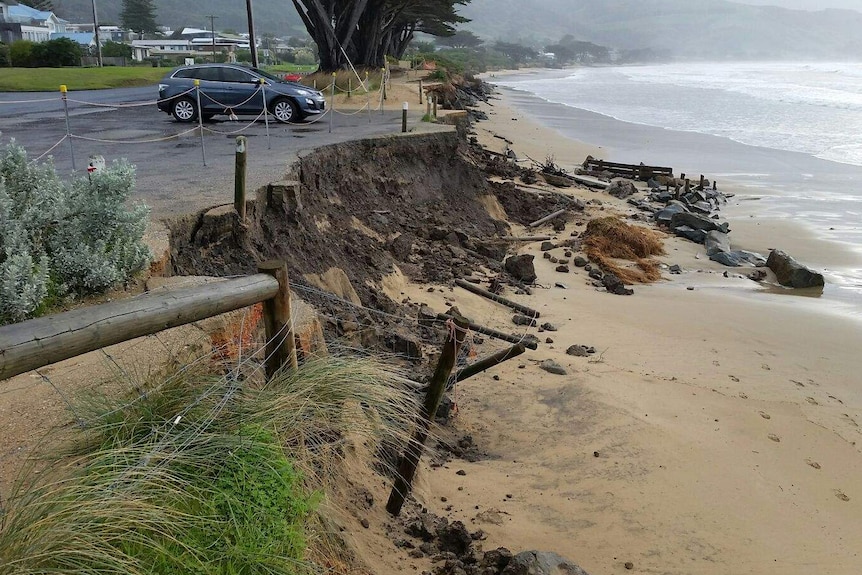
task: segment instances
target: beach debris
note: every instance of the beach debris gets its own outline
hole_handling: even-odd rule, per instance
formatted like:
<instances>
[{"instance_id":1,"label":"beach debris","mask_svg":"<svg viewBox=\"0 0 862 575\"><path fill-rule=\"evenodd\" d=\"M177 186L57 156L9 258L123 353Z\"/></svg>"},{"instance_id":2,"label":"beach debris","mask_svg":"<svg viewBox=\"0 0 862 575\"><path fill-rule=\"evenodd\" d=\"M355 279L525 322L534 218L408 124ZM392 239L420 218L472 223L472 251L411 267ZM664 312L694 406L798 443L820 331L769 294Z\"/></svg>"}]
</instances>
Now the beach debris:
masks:
<instances>
[{"instance_id":1,"label":"beach debris","mask_svg":"<svg viewBox=\"0 0 862 575\"><path fill-rule=\"evenodd\" d=\"M768 437L772 441L777 443L780 442L780 438L778 435L774 434L769 434Z\"/></svg>"},{"instance_id":2,"label":"beach debris","mask_svg":"<svg viewBox=\"0 0 862 575\"><path fill-rule=\"evenodd\" d=\"M766 271L761 269L758 269L751 272L747 277L751 280L756 282L760 282L766 279L768 275Z\"/></svg>"},{"instance_id":3,"label":"beach debris","mask_svg":"<svg viewBox=\"0 0 862 575\"><path fill-rule=\"evenodd\" d=\"M533 550L520 553L512 557L505 569L501 571L501 575L519 575L523 574L538 575L557 575L561 574L572 575L587 575L589 574L577 565L555 553L551 552Z\"/></svg>"},{"instance_id":4,"label":"beach debris","mask_svg":"<svg viewBox=\"0 0 862 575\"><path fill-rule=\"evenodd\" d=\"M505 262L504 266L506 271L516 279L525 283L533 283L537 278L534 265L534 256L529 254L523 254L508 257Z\"/></svg>"},{"instance_id":5,"label":"beach debris","mask_svg":"<svg viewBox=\"0 0 862 575\"><path fill-rule=\"evenodd\" d=\"M569 273L570 271L569 266L567 265L558 265L555 269L556 272L563 273Z\"/></svg>"},{"instance_id":6,"label":"beach debris","mask_svg":"<svg viewBox=\"0 0 862 575\"><path fill-rule=\"evenodd\" d=\"M468 329L481 334L517 345L523 343L529 349L536 350L538 347L538 342L535 336L530 335L525 337L508 334L500 331L470 322L468 322ZM447 321L455 317L449 314L442 313L437 315L438 321ZM450 309L458 315L461 315L454 307Z\"/></svg>"},{"instance_id":7,"label":"beach debris","mask_svg":"<svg viewBox=\"0 0 862 575\"><path fill-rule=\"evenodd\" d=\"M637 193L637 189L633 182L621 179L618 179L611 182L611 185L607 188L607 192L611 195L620 199L624 199Z\"/></svg>"},{"instance_id":8,"label":"beach debris","mask_svg":"<svg viewBox=\"0 0 862 575\"><path fill-rule=\"evenodd\" d=\"M536 327L537 323L534 317L530 317L520 314L516 314L512 318L512 322L516 325L523 326Z\"/></svg>"},{"instance_id":9,"label":"beach debris","mask_svg":"<svg viewBox=\"0 0 862 575\"><path fill-rule=\"evenodd\" d=\"M799 288L822 287L826 284L823 275L810 269L797 261L786 253L780 250L773 250L770 254L766 264L775 274L780 284L788 287Z\"/></svg>"},{"instance_id":10,"label":"beach debris","mask_svg":"<svg viewBox=\"0 0 862 575\"><path fill-rule=\"evenodd\" d=\"M555 244L550 241L543 241L540 248L542 252L546 252L555 248Z\"/></svg>"},{"instance_id":11,"label":"beach debris","mask_svg":"<svg viewBox=\"0 0 862 575\"><path fill-rule=\"evenodd\" d=\"M455 379L455 383L463 381L479 373L483 372L508 360L519 356L525 353L526 347L522 342L509 348L500 351L468 365L457 372ZM499 376L494 375L494 379L499 381Z\"/></svg>"},{"instance_id":12,"label":"beach debris","mask_svg":"<svg viewBox=\"0 0 862 575\"><path fill-rule=\"evenodd\" d=\"M589 277L593 279L599 280L599 281L603 279L603 275L604 275L601 270L593 268L595 269L589 269Z\"/></svg>"},{"instance_id":13,"label":"beach debris","mask_svg":"<svg viewBox=\"0 0 862 575\"><path fill-rule=\"evenodd\" d=\"M535 221L528 224L528 227L533 228L540 226L565 214L568 212L568 208L563 208L545 216Z\"/></svg>"},{"instance_id":14,"label":"beach debris","mask_svg":"<svg viewBox=\"0 0 862 575\"><path fill-rule=\"evenodd\" d=\"M456 279L454 284L470 292L506 306L525 315L535 318L540 316L539 312L527 306L518 303L477 286L467 281L460 279Z\"/></svg>"},{"instance_id":15,"label":"beach debris","mask_svg":"<svg viewBox=\"0 0 862 575\"><path fill-rule=\"evenodd\" d=\"M554 325L550 323L546 322L541 325L541 328L545 330L545 331L549 331L553 332L557 331L557 327Z\"/></svg>"},{"instance_id":16,"label":"beach debris","mask_svg":"<svg viewBox=\"0 0 862 575\"><path fill-rule=\"evenodd\" d=\"M565 290L569 288L564 284L559 282L555 282L555 287Z\"/></svg>"},{"instance_id":17,"label":"beach debris","mask_svg":"<svg viewBox=\"0 0 862 575\"><path fill-rule=\"evenodd\" d=\"M838 499L845 502L850 501L850 497L845 494L840 490L835 490L835 494Z\"/></svg>"},{"instance_id":18,"label":"beach debris","mask_svg":"<svg viewBox=\"0 0 862 575\"><path fill-rule=\"evenodd\" d=\"M655 281L661 278L659 263L650 256L665 254L661 233L644 227L630 224L617 217L610 216L591 220L584 233L584 249L589 260L597 263L605 273L611 273L624 283L645 283ZM635 267L623 267L618 260L627 260L635 263Z\"/></svg>"},{"instance_id":19,"label":"beach debris","mask_svg":"<svg viewBox=\"0 0 862 575\"><path fill-rule=\"evenodd\" d=\"M577 357L587 357L587 356L595 353L595 348L591 346L581 345L578 344L570 346L566 351L566 354Z\"/></svg>"},{"instance_id":20,"label":"beach debris","mask_svg":"<svg viewBox=\"0 0 862 575\"><path fill-rule=\"evenodd\" d=\"M674 264L669 267L669 272L672 274L678 275L682 273L682 269L680 265L676 264Z\"/></svg>"},{"instance_id":21,"label":"beach debris","mask_svg":"<svg viewBox=\"0 0 862 575\"><path fill-rule=\"evenodd\" d=\"M549 373L562 376L567 375L567 371L560 365L556 362L550 359L547 359L538 366L543 370Z\"/></svg>"}]
</instances>

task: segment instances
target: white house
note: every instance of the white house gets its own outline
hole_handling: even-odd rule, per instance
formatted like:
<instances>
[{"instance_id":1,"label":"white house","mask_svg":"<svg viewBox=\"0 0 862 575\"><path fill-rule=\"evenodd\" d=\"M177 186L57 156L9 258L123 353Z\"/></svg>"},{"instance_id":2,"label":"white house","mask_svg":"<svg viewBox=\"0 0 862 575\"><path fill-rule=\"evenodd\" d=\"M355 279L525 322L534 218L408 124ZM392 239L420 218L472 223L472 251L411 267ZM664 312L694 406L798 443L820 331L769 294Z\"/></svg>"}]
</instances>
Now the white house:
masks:
<instances>
[{"instance_id":1,"label":"white house","mask_svg":"<svg viewBox=\"0 0 862 575\"><path fill-rule=\"evenodd\" d=\"M58 18L53 12L37 10L24 5L16 4L10 4L6 1L7 7L4 13L4 19L6 23L20 25L19 39L27 40L35 42L43 42L49 40L52 34L66 32L66 21Z\"/></svg>"},{"instance_id":2,"label":"white house","mask_svg":"<svg viewBox=\"0 0 862 575\"><path fill-rule=\"evenodd\" d=\"M184 40L156 39L158 40L133 40L132 43L133 50L147 51L147 56L142 56L142 59L150 56L155 57L162 57L175 58L193 55L194 51L190 41Z\"/></svg>"}]
</instances>

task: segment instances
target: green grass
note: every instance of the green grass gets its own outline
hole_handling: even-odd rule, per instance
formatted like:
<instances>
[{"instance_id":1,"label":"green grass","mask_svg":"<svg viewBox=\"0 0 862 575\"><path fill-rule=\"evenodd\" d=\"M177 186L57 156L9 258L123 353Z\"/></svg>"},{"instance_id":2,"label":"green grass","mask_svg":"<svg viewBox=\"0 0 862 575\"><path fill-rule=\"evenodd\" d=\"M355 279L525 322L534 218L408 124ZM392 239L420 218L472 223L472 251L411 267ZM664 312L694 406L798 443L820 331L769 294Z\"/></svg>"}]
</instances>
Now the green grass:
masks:
<instances>
[{"instance_id":1,"label":"green grass","mask_svg":"<svg viewBox=\"0 0 862 575\"><path fill-rule=\"evenodd\" d=\"M171 68L142 67L70 68L5 68L0 71L0 91L5 92L59 91L59 86L65 84L70 91L142 86L156 84Z\"/></svg>"},{"instance_id":2,"label":"green grass","mask_svg":"<svg viewBox=\"0 0 862 575\"><path fill-rule=\"evenodd\" d=\"M310 65L303 65L287 63L285 64L267 66L263 66L263 69L271 73L283 74L288 73L305 73L303 74L311 73L317 70L318 66L316 64Z\"/></svg>"},{"instance_id":3,"label":"green grass","mask_svg":"<svg viewBox=\"0 0 862 575\"><path fill-rule=\"evenodd\" d=\"M21 482L21 488L0 502L0 575L299 575L321 571L312 564L316 556L326 560L336 532L322 509L341 509L343 501L324 506L324 498L336 497L354 469L352 454L387 442L405 443L417 408L397 375L375 361L332 357L306 361L296 372L284 373L265 383L254 363L223 367L184 361L146 382L131 382L130 396L79 398L76 412L89 423L73 442L55 455L57 463Z\"/></svg>"}]
</instances>

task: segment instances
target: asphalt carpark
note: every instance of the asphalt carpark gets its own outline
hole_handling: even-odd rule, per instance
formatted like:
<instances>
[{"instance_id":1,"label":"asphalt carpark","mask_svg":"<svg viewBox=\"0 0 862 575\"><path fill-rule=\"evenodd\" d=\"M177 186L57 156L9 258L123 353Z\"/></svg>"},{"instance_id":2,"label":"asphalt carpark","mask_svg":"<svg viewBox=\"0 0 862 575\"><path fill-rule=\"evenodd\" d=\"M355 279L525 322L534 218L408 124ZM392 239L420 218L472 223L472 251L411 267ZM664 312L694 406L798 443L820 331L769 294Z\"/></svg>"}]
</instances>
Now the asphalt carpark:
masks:
<instances>
[{"instance_id":1,"label":"asphalt carpark","mask_svg":"<svg viewBox=\"0 0 862 575\"><path fill-rule=\"evenodd\" d=\"M370 112L344 109L332 116L332 133L329 114L316 122L291 125L280 124L269 118L269 137L264 119L254 122L253 116L242 116L235 122L219 116L205 123L204 140L206 167L203 162L200 133L195 124L178 123L169 115L158 110L154 103L140 106L134 104L155 100L156 87L83 92L69 92L70 106L69 122L77 171L84 173L91 155L102 155L108 163L124 157L137 167L137 185L133 198L150 206L154 219L196 211L210 206L233 202L235 141L240 133L248 138L248 170L247 183L249 191L283 178L286 168L301 152L323 145L362 138L401 132L401 111ZM0 94L0 143L6 143L12 138L26 149L30 158L36 158L57 144L66 134L65 116L59 93ZM70 175L73 170L69 140L56 146L50 154L60 175ZM415 113L411 118L411 127L419 120ZM91 102L99 106L82 104L77 101Z\"/></svg>"}]
</instances>

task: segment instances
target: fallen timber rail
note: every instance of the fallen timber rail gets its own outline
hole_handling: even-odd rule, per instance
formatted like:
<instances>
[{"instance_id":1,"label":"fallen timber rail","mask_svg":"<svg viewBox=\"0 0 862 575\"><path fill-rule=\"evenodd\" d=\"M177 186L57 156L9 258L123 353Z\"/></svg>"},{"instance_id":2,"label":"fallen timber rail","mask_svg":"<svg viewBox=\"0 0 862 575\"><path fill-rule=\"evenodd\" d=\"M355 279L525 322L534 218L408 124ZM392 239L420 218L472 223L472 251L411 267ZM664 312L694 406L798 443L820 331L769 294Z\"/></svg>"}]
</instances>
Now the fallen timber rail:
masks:
<instances>
[{"instance_id":1,"label":"fallen timber rail","mask_svg":"<svg viewBox=\"0 0 862 575\"><path fill-rule=\"evenodd\" d=\"M541 317L539 312L527 306L518 303L477 286L463 279L456 279L454 284L470 292L506 306L522 313L527 316L535 318Z\"/></svg>"},{"instance_id":2,"label":"fallen timber rail","mask_svg":"<svg viewBox=\"0 0 862 575\"><path fill-rule=\"evenodd\" d=\"M267 262L260 265L258 274L201 286L147 294L133 298L85 308L0 327L0 381L41 367L106 347L260 303L264 303L267 346L266 372L268 377L285 365L296 366L296 350L290 315L290 296L286 264L279 262Z\"/></svg>"},{"instance_id":3,"label":"fallen timber rail","mask_svg":"<svg viewBox=\"0 0 862 575\"><path fill-rule=\"evenodd\" d=\"M673 169L669 167L651 166L640 164L629 164L613 162L608 162L591 158L588 158L583 165L585 170L601 172L608 171L614 174L635 178L645 181L652 177L659 175L663 175L673 177Z\"/></svg>"},{"instance_id":4,"label":"fallen timber rail","mask_svg":"<svg viewBox=\"0 0 862 575\"><path fill-rule=\"evenodd\" d=\"M509 334L490 328L476 324L468 321L467 328L478 333L513 344L518 344L522 343L529 349L534 350L538 350L538 342L533 338L524 338ZM454 320L453 316L441 313L436 316L438 320L443 321Z\"/></svg>"}]
</instances>

